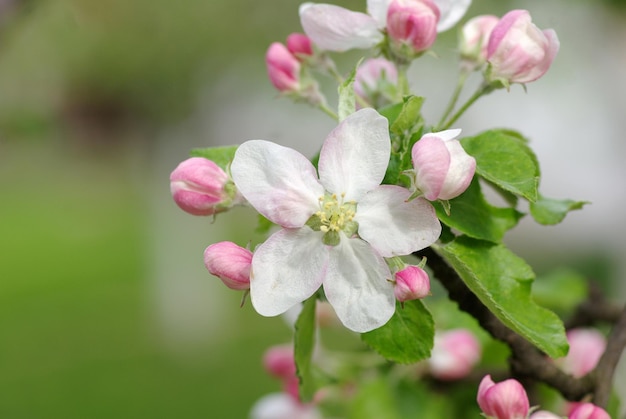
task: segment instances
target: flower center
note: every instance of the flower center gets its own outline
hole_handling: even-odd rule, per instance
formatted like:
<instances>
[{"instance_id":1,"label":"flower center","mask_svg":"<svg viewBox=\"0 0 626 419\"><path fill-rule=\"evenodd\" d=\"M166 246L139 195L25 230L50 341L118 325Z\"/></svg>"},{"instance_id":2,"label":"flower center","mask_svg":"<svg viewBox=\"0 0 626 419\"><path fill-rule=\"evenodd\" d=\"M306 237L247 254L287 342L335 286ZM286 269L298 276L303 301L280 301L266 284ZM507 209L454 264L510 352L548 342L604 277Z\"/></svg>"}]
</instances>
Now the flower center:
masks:
<instances>
[{"instance_id":1,"label":"flower center","mask_svg":"<svg viewBox=\"0 0 626 419\"><path fill-rule=\"evenodd\" d=\"M346 202L343 201L345 194L342 194L340 198L335 194L326 194L319 199L320 210L313 214L306 224L314 230L324 232L323 240L324 244L334 246L339 244L340 238L339 232L343 231L349 237L355 234L358 228L358 223L353 220L356 213L356 202L352 201Z\"/></svg>"}]
</instances>

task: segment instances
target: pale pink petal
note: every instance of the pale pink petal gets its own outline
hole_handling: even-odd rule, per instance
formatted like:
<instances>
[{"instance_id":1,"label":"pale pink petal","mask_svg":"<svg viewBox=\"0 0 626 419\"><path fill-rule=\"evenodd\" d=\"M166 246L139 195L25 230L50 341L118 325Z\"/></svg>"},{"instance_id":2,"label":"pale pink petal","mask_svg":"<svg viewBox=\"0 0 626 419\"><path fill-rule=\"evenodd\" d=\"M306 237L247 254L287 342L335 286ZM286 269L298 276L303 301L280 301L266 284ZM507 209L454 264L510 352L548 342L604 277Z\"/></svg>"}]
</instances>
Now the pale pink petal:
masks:
<instances>
[{"instance_id":1,"label":"pale pink petal","mask_svg":"<svg viewBox=\"0 0 626 419\"><path fill-rule=\"evenodd\" d=\"M324 4L303 3L299 10L302 27L309 38L322 50L341 52L354 48L363 49L368 49L375 46L383 40L383 34L379 31L377 21L367 14L352 11L335 5Z\"/></svg>"},{"instance_id":2,"label":"pale pink petal","mask_svg":"<svg viewBox=\"0 0 626 419\"><path fill-rule=\"evenodd\" d=\"M471 156L466 153L459 141L453 140L445 143L450 156L450 166L443 186L439 194L438 199L445 200L455 198L467 189L474 175L476 166L476 160Z\"/></svg>"},{"instance_id":3,"label":"pale pink petal","mask_svg":"<svg viewBox=\"0 0 626 419\"><path fill-rule=\"evenodd\" d=\"M551 412L543 410L539 410L541 411L537 411L530 415L530 419L562 419L562 416L557 415Z\"/></svg>"},{"instance_id":4,"label":"pale pink petal","mask_svg":"<svg viewBox=\"0 0 626 419\"><path fill-rule=\"evenodd\" d=\"M418 141L414 146L412 150L412 156L413 162L416 172L417 186L428 200L437 200L442 189L449 170L451 159L449 152L443 141L434 136L425 136Z\"/></svg>"},{"instance_id":5,"label":"pale pink petal","mask_svg":"<svg viewBox=\"0 0 626 419\"><path fill-rule=\"evenodd\" d=\"M387 13L391 0L367 0L367 10L370 16L371 16L375 19L377 23L379 28L385 28L387 19Z\"/></svg>"},{"instance_id":6,"label":"pale pink petal","mask_svg":"<svg viewBox=\"0 0 626 419\"><path fill-rule=\"evenodd\" d=\"M241 193L257 211L273 222L287 228L294 228L301 227L318 208L319 198L324 195L324 189L318 181L314 167L308 159L295 150L262 140L252 140L244 143L238 148L231 166L231 172L234 182Z\"/></svg>"},{"instance_id":7,"label":"pale pink petal","mask_svg":"<svg viewBox=\"0 0 626 419\"><path fill-rule=\"evenodd\" d=\"M522 77L518 77L514 80L519 83L526 83L534 81L541 77L547 72L558 52L560 47L560 43L557 35L555 31L551 29L548 29L543 31L547 44L545 54L542 60Z\"/></svg>"},{"instance_id":8,"label":"pale pink petal","mask_svg":"<svg viewBox=\"0 0 626 419\"><path fill-rule=\"evenodd\" d=\"M306 405L301 403L286 393L272 393L264 396L253 405L250 415L250 419L322 419L322 415L314 405Z\"/></svg>"},{"instance_id":9,"label":"pale pink petal","mask_svg":"<svg viewBox=\"0 0 626 419\"><path fill-rule=\"evenodd\" d=\"M422 198L418 198L407 202L411 191L399 186L387 185L382 185L368 193L359 201L355 218L359 225L358 234L374 247L378 253L385 257L407 255L431 245L438 239L441 232L441 225L431 204Z\"/></svg>"},{"instance_id":10,"label":"pale pink petal","mask_svg":"<svg viewBox=\"0 0 626 419\"><path fill-rule=\"evenodd\" d=\"M345 201L358 200L367 192L378 186L384 177L389 162L390 152L390 141L387 119L379 114L374 109L366 108L354 113L341 122L328 136L321 150L319 162L319 170L320 180L328 192L339 194L345 193Z\"/></svg>"},{"instance_id":11,"label":"pale pink petal","mask_svg":"<svg viewBox=\"0 0 626 419\"><path fill-rule=\"evenodd\" d=\"M253 256L250 286L251 301L256 311L263 316L273 316L281 314L311 296L319 288L323 281L328 261L328 248L322 244L322 233L313 231L308 226L300 229L283 229L275 233L265 242L256 248Z\"/></svg>"},{"instance_id":12,"label":"pale pink petal","mask_svg":"<svg viewBox=\"0 0 626 419\"><path fill-rule=\"evenodd\" d=\"M395 310L395 301L391 274L387 265L382 257L376 253L370 245L359 239L347 239L343 236L340 244L331 248L328 270L324 285L325 294L342 323L349 329L361 333L375 329L385 324L391 317Z\"/></svg>"},{"instance_id":13,"label":"pale pink petal","mask_svg":"<svg viewBox=\"0 0 626 419\"><path fill-rule=\"evenodd\" d=\"M440 11L440 19L437 26L437 31L442 32L451 28L463 17L471 4L471 0L432 0L436 4Z\"/></svg>"}]
</instances>

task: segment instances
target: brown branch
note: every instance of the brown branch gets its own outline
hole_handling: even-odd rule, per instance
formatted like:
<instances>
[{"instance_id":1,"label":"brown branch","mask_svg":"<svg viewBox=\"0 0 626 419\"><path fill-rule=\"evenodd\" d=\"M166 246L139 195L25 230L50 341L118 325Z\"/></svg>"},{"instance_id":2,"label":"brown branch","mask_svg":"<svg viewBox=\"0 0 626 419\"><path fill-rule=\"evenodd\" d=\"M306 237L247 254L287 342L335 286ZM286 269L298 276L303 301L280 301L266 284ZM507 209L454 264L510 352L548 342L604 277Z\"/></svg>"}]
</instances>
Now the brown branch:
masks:
<instances>
[{"instance_id":1,"label":"brown branch","mask_svg":"<svg viewBox=\"0 0 626 419\"><path fill-rule=\"evenodd\" d=\"M616 323L620 316L621 312L621 308L608 301L598 284L590 281L587 299L578 305L572 317L565 322L565 327L567 330L578 327L593 326L600 322L610 323L611 324Z\"/></svg>"},{"instance_id":2,"label":"brown branch","mask_svg":"<svg viewBox=\"0 0 626 419\"><path fill-rule=\"evenodd\" d=\"M596 386L593 399L594 404L603 407L607 405L611 391L615 369L626 346L626 306L622 311L607 340L607 346L604 353L595 368L589 375L595 378Z\"/></svg>"},{"instance_id":3,"label":"brown branch","mask_svg":"<svg viewBox=\"0 0 626 419\"><path fill-rule=\"evenodd\" d=\"M436 252L429 248L417 253L417 256L427 256L428 264L437 278L448 292L450 298L458 304L460 309L468 313L478 320L479 324L496 339L506 343L510 348L512 353L509 362L513 374L521 378L533 379L546 383L561 393L566 399L574 401L596 393L597 382L600 378L599 374L590 374L580 378L575 378L563 372L544 354L522 337L505 326L469 289L454 270Z\"/></svg>"}]
</instances>

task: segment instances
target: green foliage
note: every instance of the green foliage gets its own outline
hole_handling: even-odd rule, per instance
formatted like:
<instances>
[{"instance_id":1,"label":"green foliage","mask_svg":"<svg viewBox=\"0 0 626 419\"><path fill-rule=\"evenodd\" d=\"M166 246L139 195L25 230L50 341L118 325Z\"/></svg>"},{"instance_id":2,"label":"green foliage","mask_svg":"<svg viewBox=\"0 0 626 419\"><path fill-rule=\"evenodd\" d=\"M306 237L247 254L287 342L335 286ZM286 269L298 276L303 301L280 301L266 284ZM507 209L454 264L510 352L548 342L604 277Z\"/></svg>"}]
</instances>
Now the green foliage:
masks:
<instances>
[{"instance_id":1,"label":"green foliage","mask_svg":"<svg viewBox=\"0 0 626 419\"><path fill-rule=\"evenodd\" d=\"M353 87L353 85L356 73L356 69L360 63L354 68L348 77L338 88L339 97L338 106L338 117L339 121L343 121L345 118L355 112L356 109L355 94Z\"/></svg>"},{"instance_id":2,"label":"green foliage","mask_svg":"<svg viewBox=\"0 0 626 419\"><path fill-rule=\"evenodd\" d=\"M492 313L508 327L528 340L551 357L557 358L567 354L568 346L562 322L554 313L535 304L531 297L531 286L535 276L531 268L520 258L511 252L503 245L461 236L450 243L435 249L457 272L468 287Z\"/></svg>"},{"instance_id":3,"label":"green foliage","mask_svg":"<svg viewBox=\"0 0 626 419\"><path fill-rule=\"evenodd\" d=\"M487 202L482 193L479 181L475 177L469 187L464 193L450 201L450 215L446 214L444 206L439 202L434 203L439 219L446 225L474 238L497 242L501 241L505 233L516 225L523 214L512 208L502 208L493 206Z\"/></svg>"},{"instance_id":4,"label":"green foliage","mask_svg":"<svg viewBox=\"0 0 626 419\"><path fill-rule=\"evenodd\" d=\"M410 137L413 133L419 130L423 124L423 120L420 112L424 101L424 97L412 96L408 96L404 98L402 109L392 124L390 120L390 131L392 134L406 136Z\"/></svg>"},{"instance_id":5,"label":"green foliage","mask_svg":"<svg viewBox=\"0 0 626 419\"><path fill-rule=\"evenodd\" d=\"M400 419L400 417L392 389L387 381L381 378L367 383L360 387L359 391L353 401L348 418L351 419Z\"/></svg>"},{"instance_id":6,"label":"green foliage","mask_svg":"<svg viewBox=\"0 0 626 419\"><path fill-rule=\"evenodd\" d=\"M226 170L232 161L238 146L224 146L220 147L196 148L190 151L190 157L202 157L211 160L224 170Z\"/></svg>"},{"instance_id":7,"label":"green foliage","mask_svg":"<svg viewBox=\"0 0 626 419\"><path fill-rule=\"evenodd\" d=\"M521 196L532 202L537 201L540 171L537 159L533 151L527 145L525 139L516 133L504 130L488 130L474 137L468 137L460 140L467 153L471 155L476 159L477 165L476 172L481 176L504 190Z\"/></svg>"},{"instance_id":8,"label":"green foliage","mask_svg":"<svg viewBox=\"0 0 626 419\"><path fill-rule=\"evenodd\" d=\"M315 344L315 317L316 295L314 295L305 302L295 325L294 346L294 355L299 383L299 390L302 401L306 402L311 400L315 392L316 388L311 368L311 360Z\"/></svg>"},{"instance_id":9,"label":"green foliage","mask_svg":"<svg viewBox=\"0 0 626 419\"><path fill-rule=\"evenodd\" d=\"M588 286L586 277L573 269L565 268L558 268L544 275L538 276L533 285L532 293L535 300L543 306L549 307L555 310L564 312L572 310L587 297L588 291Z\"/></svg>"},{"instance_id":10,"label":"green foliage","mask_svg":"<svg viewBox=\"0 0 626 419\"><path fill-rule=\"evenodd\" d=\"M418 300L404 302L404 308L398 303L394 315L387 324L379 328L361 335L363 340L371 347L388 360L403 364L413 363L430 357L430 352L433 346L434 334L434 323L431 315L422 302Z\"/></svg>"},{"instance_id":11,"label":"green foliage","mask_svg":"<svg viewBox=\"0 0 626 419\"><path fill-rule=\"evenodd\" d=\"M538 201L530 203L530 212L533 218L539 223L545 225L554 225L560 223L565 217L569 211L580 209L589 202L583 201L577 201L566 199L562 200L546 198L540 195Z\"/></svg>"}]
</instances>

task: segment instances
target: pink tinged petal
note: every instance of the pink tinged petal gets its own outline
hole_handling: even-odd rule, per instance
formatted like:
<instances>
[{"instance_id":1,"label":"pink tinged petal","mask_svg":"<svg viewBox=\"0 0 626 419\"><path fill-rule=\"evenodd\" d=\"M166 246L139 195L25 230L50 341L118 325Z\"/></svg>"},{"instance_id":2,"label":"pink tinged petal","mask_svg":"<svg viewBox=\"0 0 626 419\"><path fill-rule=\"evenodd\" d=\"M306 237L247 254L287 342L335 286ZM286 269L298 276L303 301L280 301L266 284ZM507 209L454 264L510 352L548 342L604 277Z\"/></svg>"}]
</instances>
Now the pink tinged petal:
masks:
<instances>
[{"instance_id":1,"label":"pink tinged petal","mask_svg":"<svg viewBox=\"0 0 626 419\"><path fill-rule=\"evenodd\" d=\"M330 258L324 286L325 294L340 320L348 329L361 333L373 330L385 324L392 316L395 310L395 300L389 268L382 257L370 246L365 242L359 239L348 239L343 235L339 245L333 247L330 251Z\"/></svg>"},{"instance_id":2,"label":"pink tinged petal","mask_svg":"<svg viewBox=\"0 0 626 419\"><path fill-rule=\"evenodd\" d=\"M335 5L323 4L303 3L299 10L302 27L309 38L322 50L341 52L354 48L363 49L368 49L383 41L383 34L379 31L377 21L367 14L351 11Z\"/></svg>"},{"instance_id":3,"label":"pink tinged petal","mask_svg":"<svg viewBox=\"0 0 626 419\"><path fill-rule=\"evenodd\" d=\"M277 42L271 44L266 53L266 65L269 79L276 89L282 92L291 92L300 90L300 64L297 58L289 51L285 45Z\"/></svg>"},{"instance_id":4,"label":"pink tinged petal","mask_svg":"<svg viewBox=\"0 0 626 419\"><path fill-rule=\"evenodd\" d=\"M308 226L300 229L283 229L274 234L265 242L256 248L253 256L250 289L251 301L256 311L263 316L273 316L281 314L313 295L321 285L325 274L328 261L328 249L322 242L322 233L313 231Z\"/></svg>"},{"instance_id":5,"label":"pink tinged petal","mask_svg":"<svg viewBox=\"0 0 626 419\"><path fill-rule=\"evenodd\" d=\"M204 262L205 266L210 273L220 278L228 288L238 290L245 290L250 288L250 273L252 257L252 252L231 242L220 242L211 245L206 248L204 254Z\"/></svg>"},{"instance_id":6,"label":"pink tinged petal","mask_svg":"<svg viewBox=\"0 0 626 419\"><path fill-rule=\"evenodd\" d=\"M386 22L388 9L390 4L392 0L367 0L367 11L369 15L373 17L376 21L380 29L386 28Z\"/></svg>"},{"instance_id":7,"label":"pink tinged petal","mask_svg":"<svg viewBox=\"0 0 626 419\"><path fill-rule=\"evenodd\" d=\"M292 344L288 344L284 345L276 345L269 348L263 355L263 365L266 371L274 377L287 379L295 376L296 372L296 368L294 356L294 348Z\"/></svg>"},{"instance_id":8,"label":"pink tinged petal","mask_svg":"<svg viewBox=\"0 0 626 419\"><path fill-rule=\"evenodd\" d=\"M394 295L398 301L403 302L411 300L424 298L430 294L430 282L428 274L421 268L417 266L406 266L405 268L395 273Z\"/></svg>"},{"instance_id":9,"label":"pink tinged petal","mask_svg":"<svg viewBox=\"0 0 626 419\"><path fill-rule=\"evenodd\" d=\"M453 27L465 14L471 4L471 0L433 0L433 1L439 9L440 13L440 19L437 25L437 32L443 32Z\"/></svg>"},{"instance_id":10,"label":"pink tinged petal","mask_svg":"<svg viewBox=\"0 0 626 419\"><path fill-rule=\"evenodd\" d=\"M539 411L537 411L534 413L530 415L530 419L562 419L562 416L557 415L551 412L543 410Z\"/></svg>"},{"instance_id":11,"label":"pink tinged petal","mask_svg":"<svg viewBox=\"0 0 626 419\"><path fill-rule=\"evenodd\" d=\"M575 377L581 377L591 371L596 366L606 347L606 338L598 331L594 329L580 328L572 329L567 332L567 337L570 347L568 354L562 361L562 367L564 371L571 374Z\"/></svg>"},{"instance_id":12,"label":"pink tinged petal","mask_svg":"<svg viewBox=\"0 0 626 419\"><path fill-rule=\"evenodd\" d=\"M193 215L211 215L226 209L218 207L228 197L224 188L229 179L227 174L216 164L212 161L204 158L196 157L192 157L180 163L170 175L170 188L173 199L180 208Z\"/></svg>"},{"instance_id":13,"label":"pink tinged petal","mask_svg":"<svg viewBox=\"0 0 626 419\"><path fill-rule=\"evenodd\" d=\"M497 419L525 419L529 411L529 403L527 395L523 387L517 380L509 379L496 384L491 380L490 376L485 376L480 384L477 399L480 407L486 415L495 417Z\"/></svg>"},{"instance_id":14,"label":"pink tinged petal","mask_svg":"<svg viewBox=\"0 0 626 419\"><path fill-rule=\"evenodd\" d=\"M423 137L413 146L412 153L413 164L416 172L416 187L423 193L425 198L432 201L438 199L445 182L446 176L450 167L451 159L449 151L442 140L437 137L428 135Z\"/></svg>"},{"instance_id":15,"label":"pink tinged petal","mask_svg":"<svg viewBox=\"0 0 626 419\"><path fill-rule=\"evenodd\" d=\"M486 396L487 391L495 385L490 375L486 375L480 382L477 394L477 402L482 412L489 416L494 416L490 406L487 401Z\"/></svg>"},{"instance_id":16,"label":"pink tinged petal","mask_svg":"<svg viewBox=\"0 0 626 419\"><path fill-rule=\"evenodd\" d=\"M291 33L286 40L286 46L290 53L297 57L308 56L313 55L313 51L311 41L307 36L301 33Z\"/></svg>"},{"instance_id":17,"label":"pink tinged petal","mask_svg":"<svg viewBox=\"0 0 626 419\"><path fill-rule=\"evenodd\" d=\"M252 140L244 143L238 148L231 166L231 174L236 185L241 193L257 211L273 222L287 228L294 228L301 227L319 207L318 198L324 195L324 189L317 180L315 168L307 158L295 150L262 140Z\"/></svg>"},{"instance_id":18,"label":"pink tinged petal","mask_svg":"<svg viewBox=\"0 0 626 419\"><path fill-rule=\"evenodd\" d=\"M575 408L569 415L569 419L610 419L609 414L603 409L591 403L582 403Z\"/></svg>"},{"instance_id":19,"label":"pink tinged petal","mask_svg":"<svg viewBox=\"0 0 626 419\"><path fill-rule=\"evenodd\" d=\"M439 10L435 4L430 0L393 0L389 6L387 18L387 31L391 39L397 43L406 44L410 45L414 52L418 53L427 50L433 44L436 39L437 33L436 27L439 19Z\"/></svg>"},{"instance_id":20,"label":"pink tinged petal","mask_svg":"<svg viewBox=\"0 0 626 419\"><path fill-rule=\"evenodd\" d=\"M462 378L468 375L474 366L479 361L481 354L481 345L471 332L465 329L456 329L438 333L435 336L435 342L429 362L431 374L439 379L448 380L454 380Z\"/></svg>"},{"instance_id":21,"label":"pink tinged petal","mask_svg":"<svg viewBox=\"0 0 626 419\"><path fill-rule=\"evenodd\" d=\"M458 140L451 140L444 142L450 155L450 165L442 188L439 194L439 199L444 200L448 200L456 197L465 191L468 187L475 173L476 163L474 157L468 155L463 148Z\"/></svg>"},{"instance_id":22,"label":"pink tinged petal","mask_svg":"<svg viewBox=\"0 0 626 419\"><path fill-rule=\"evenodd\" d=\"M384 177L390 157L390 141L387 119L369 107L358 111L349 116L336 127L327 137L320 152L319 167L320 181L329 192L339 194L345 193L345 201L358 201L367 192L379 185Z\"/></svg>"},{"instance_id":23,"label":"pink tinged petal","mask_svg":"<svg viewBox=\"0 0 626 419\"><path fill-rule=\"evenodd\" d=\"M250 413L250 419L322 419L322 415L314 405L304 404L287 393L272 393L262 397L262 398L255 402Z\"/></svg>"},{"instance_id":24,"label":"pink tinged petal","mask_svg":"<svg viewBox=\"0 0 626 419\"><path fill-rule=\"evenodd\" d=\"M359 225L358 232L359 236L369 243L380 254L384 257L406 255L422 249L432 244L438 239L441 232L441 225L431 204L423 199L419 198L406 202L411 194L406 188L392 185L382 185L366 194L358 203L355 219Z\"/></svg>"}]
</instances>

